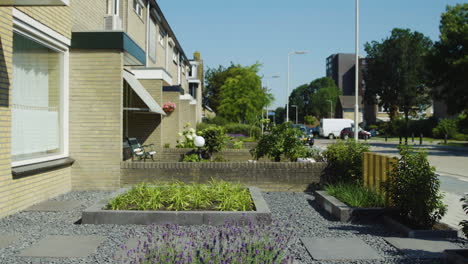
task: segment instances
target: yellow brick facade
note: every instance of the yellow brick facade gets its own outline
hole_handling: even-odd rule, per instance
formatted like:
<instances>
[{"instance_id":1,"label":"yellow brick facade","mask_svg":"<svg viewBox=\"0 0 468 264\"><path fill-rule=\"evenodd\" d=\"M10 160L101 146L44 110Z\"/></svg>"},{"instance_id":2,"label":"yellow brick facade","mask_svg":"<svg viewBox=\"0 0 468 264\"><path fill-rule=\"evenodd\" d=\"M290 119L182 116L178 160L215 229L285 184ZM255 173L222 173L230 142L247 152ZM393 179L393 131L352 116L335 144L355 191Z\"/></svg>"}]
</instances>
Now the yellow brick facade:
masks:
<instances>
[{"instance_id":1,"label":"yellow brick facade","mask_svg":"<svg viewBox=\"0 0 468 264\"><path fill-rule=\"evenodd\" d=\"M70 57L70 154L76 161L72 168L72 185L75 190L113 190L119 188L120 161L122 160L122 121L123 79L122 75L123 67L123 56L121 51L113 50L101 51L79 50L71 50Z\"/></svg>"},{"instance_id":2,"label":"yellow brick facade","mask_svg":"<svg viewBox=\"0 0 468 264\"><path fill-rule=\"evenodd\" d=\"M17 9L28 15L36 20L41 23L49 27L67 38L71 38L71 10L70 6L18 6ZM81 0L73 0L70 2L79 1Z\"/></svg>"},{"instance_id":3,"label":"yellow brick facade","mask_svg":"<svg viewBox=\"0 0 468 264\"><path fill-rule=\"evenodd\" d=\"M72 12L72 32L91 31L104 30L104 18L107 13L107 0L72 0L70 4Z\"/></svg>"},{"instance_id":4,"label":"yellow brick facade","mask_svg":"<svg viewBox=\"0 0 468 264\"><path fill-rule=\"evenodd\" d=\"M71 179L70 168L66 168L55 170L18 179L13 179L11 167L11 115L10 102L12 75L13 19L12 15L13 11L13 7L3 6L0 9L0 218L26 208L34 204L67 192L71 190ZM68 38L70 37L70 20L66 17L69 11L69 7L19 7L18 9L33 18Z\"/></svg>"}]
</instances>

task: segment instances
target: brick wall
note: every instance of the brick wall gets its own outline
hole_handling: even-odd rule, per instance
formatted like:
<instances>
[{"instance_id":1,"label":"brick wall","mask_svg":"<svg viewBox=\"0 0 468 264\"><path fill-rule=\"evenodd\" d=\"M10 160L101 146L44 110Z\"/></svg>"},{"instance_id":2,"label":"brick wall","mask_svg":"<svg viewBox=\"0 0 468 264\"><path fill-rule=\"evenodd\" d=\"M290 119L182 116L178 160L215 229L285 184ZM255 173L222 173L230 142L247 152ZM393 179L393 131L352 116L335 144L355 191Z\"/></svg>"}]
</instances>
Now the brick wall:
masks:
<instances>
[{"instance_id":1,"label":"brick wall","mask_svg":"<svg viewBox=\"0 0 468 264\"><path fill-rule=\"evenodd\" d=\"M12 7L0 6L0 218L26 208L34 204L53 197L67 192L71 190L70 168L65 168L31 176L20 179L13 180L11 170L11 111L9 106L12 77L12 64L13 30ZM34 18L58 31L68 38L70 30L67 26L67 18L65 17L68 11L67 7L22 7L17 8Z\"/></svg>"},{"instance_id":2,"label":"brick wall","mask_svg":"<svg viewBox=\"0 0 468 264\"><path fill-rule=\"evenodd\" d=\"M38 21L56 31L67 38L71 38L71 8L68 6L18 6L17 9L23 12ZM72 0L71 3L78 0Z\"/></svg>"},{"instance_id":3,"label":"brick wall","mask_svg":"<svg viewBox=\"0 0 468 264\"><path fill-rule=\"evenodd\" d=\"M179 98L180 92L163 92L163 98L162 102L163 104L169 101L176 103L177 109L173 112L164 117L162 121L162 143L163 145L167 143L174 147L176 143L179 138L178 134L179 132L179 120L180 102Z\"/></svg>"},{"instance_id":4,"label":"brick wall","mask_svg":"<svg viewBox=\"0 0 468 264\"><path fill-rule=\"evenodd\" d=\"M76 32L85 31L91 31L104 30L104 18L107 12L107 0L72 0L70 4L72 11L72 31Z\"/></svg>"},{"instance_id":5,"label":"brick wall","mask_svg":"<svg viewBox=\"0 0 468 264\"><path fill-rule=\"evenodd\" d=\"M76 161L72 168L72 185L74 189L83 190L95 189L104 190L112 190L119 187L119 163L122 159L122 128L123 118L122 111L123 85L122 72L123 56L121 52L110 50L105 51L72 50L70 54L70 153Z\"/></svg>"},{"instance_id":6,"label":"brick wall","mask_svg":"<svg viewBox=\"0 0 468 264\"><path fill-rule=\"evenodd\" d=\"M305 191L320 183L321 176L326 165L325 163L313 163L309 164L301 163L226 163L168 163L122 162L121 167L122 174L121 179L122 185L131 185L143 182L166 182L176 180L187 182L195 182L202 183L210 181L212 178L217 179L221 179L232 182L239 182L246 185L259 187L264 191Z\"/></svg>"},{"instance_id":7,"label":"brick wall","mask_svg":"<svg viewBox=\"0 0 468 264\"><path fill-rule=\"evenodd\" d=\"M124 29L131 38L144 50L146 50L146 15L147 17L146 10L146 6L143 6L142 15L140 18L133 9L133 0L124 0L123 3L126 10L125 23L125 27Z\"/></svg>"}]
</instances>

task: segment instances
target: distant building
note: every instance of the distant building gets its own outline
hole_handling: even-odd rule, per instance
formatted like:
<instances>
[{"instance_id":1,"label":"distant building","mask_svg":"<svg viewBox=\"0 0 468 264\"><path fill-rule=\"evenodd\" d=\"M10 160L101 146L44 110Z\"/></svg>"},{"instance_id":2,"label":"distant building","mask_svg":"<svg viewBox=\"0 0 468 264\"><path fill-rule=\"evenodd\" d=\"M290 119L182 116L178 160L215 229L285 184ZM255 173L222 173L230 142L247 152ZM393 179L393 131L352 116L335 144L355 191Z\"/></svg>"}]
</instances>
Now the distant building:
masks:
<instances>
[{"instance_id":1,"label":"distant building","mask_svg":"<svg viewBox=\"0 0 468 264\"><path fill-rule=\"evenodd\" d=\"M354 111L355 103L355 96L339 96L337 101L336 103L335 114L335 118L351 119L354 120L354 115L355 109ZM358 97L359 105L359 122L360 124L363 120L363 110L362 97L360 96Z\"/></svg>"},{"instance_id":2,"label":"distant building","mask_svg":"<svg viewBox=\"0 0 468 264\"><path fill-rule=\"evenodd\" d=\"M326 76L334 80L338 88L342 91L342 95L351 96L355 94L355 54L342 53L338 53L329 56L326 61ZM362 97L363 88L362 90L362 82L358 82L361 84L359 88L359 93ZM359 75L362 76L362 74Z\"/></svg>"}]
</instances>

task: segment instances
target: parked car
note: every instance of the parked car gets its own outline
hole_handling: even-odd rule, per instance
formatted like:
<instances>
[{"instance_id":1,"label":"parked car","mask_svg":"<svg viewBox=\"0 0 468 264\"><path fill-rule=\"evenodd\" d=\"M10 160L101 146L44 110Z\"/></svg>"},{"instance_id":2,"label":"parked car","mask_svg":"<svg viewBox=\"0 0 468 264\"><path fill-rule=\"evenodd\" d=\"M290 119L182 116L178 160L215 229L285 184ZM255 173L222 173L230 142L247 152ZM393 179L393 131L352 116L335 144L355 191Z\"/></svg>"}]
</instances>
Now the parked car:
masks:
<instances>
[{"instance_id":1,"label":"parked car","mask_svg":"<svg viewBox=\"0 0 468 264\"><path fill-rule=\"evenodd\" d=\"M313 135L314 137L314 138L319 136L320 135L320 131L321 127L319 126L312 128L307 128L307 134L309 135Z\"/></svg>"},{"instance_id":2,"label":"parked car","mask_svg":"<svg viewBox=\"0 0 468 264\"><path fill-rule=\"evenodd\" d=\"M340 134L340 138L343 139L353 138L354 136L354 128L350 127L343 129ZM371 133L360 128L359 127L358 137L362 139L370 139L371 137Z\"/></svg>"},{"instance_id":3,"label":"parked car","mask_svg":"<svg viewBox=\"0 0 468 264\"><path fill-rule=\"evenodd\" d=\"M308 128L305 125L301 124L292 124L291 126L301 131L302 133L299 137L299 138L304 144L305 145L313 146L314 144L314 138L313 134L309 134L308 132Z\"/></svg>"},{"instance_id":4,"label":"parked car","mask_svg":"<svg viewBox=\"0 0 468 264\"><path fill-rule=\"evenodd\" d=\"M320 136L332 139L340 137L340 135L341 131L345 128L354 126L354 121L350 119L321 119L320 124Z\"/></svg>"}]
</instances>

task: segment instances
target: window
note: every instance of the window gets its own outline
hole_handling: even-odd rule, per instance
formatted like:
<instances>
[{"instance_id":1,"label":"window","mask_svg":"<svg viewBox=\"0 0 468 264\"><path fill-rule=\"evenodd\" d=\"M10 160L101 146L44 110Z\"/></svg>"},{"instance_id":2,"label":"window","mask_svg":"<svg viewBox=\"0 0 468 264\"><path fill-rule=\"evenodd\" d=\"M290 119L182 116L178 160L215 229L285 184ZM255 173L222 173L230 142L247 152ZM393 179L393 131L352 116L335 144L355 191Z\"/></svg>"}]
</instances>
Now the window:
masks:
<instances>
[{"instance_id":1,"label":"window","mask_svg":"<svg viewBox=\"0 0 468 264\"><path fill-rule=\"evenodd\" d=\"M40 41L31 36L16 29L13 35L13 69L11 106L12 110L11 147L13 166L18 166L62 157L67 154L66 137L66 112L65 87L66 83L65 66L65 51Z\"/></svg>"},{"instance_id":2,"label":"window","mask_svg":"<svg viewBox=\"0 0 468 264\"><path fill-rule=\"evenodd\" d=\"M151 19L151 21L149 25L149 42L148 49L149 58L154 62L156 62L156 37L157 39L156 32L157 30L155 22Z\"/></svg>"},{"instance_id":3,"label":"window","mask_svg":"<svg viewBox=\"0 0 468 264\"><path fill-rule=\"evenodd\" d=\"M197 99L197 95L198 83L189 83L189 92L191 96L195 99Z\"/></svg>"},{"instance_id":4,"label":"window","mask_svg":"<svg viewBox=\"0 0 468 264\"><path fill-rule=\"evenodd\" d=\"M198 65L194 64L192 64L191 67L190 75L188 76L193 77L197 77L197 75Z\"/></svg>"},{"instance_id":5,"label":"window","mask_svg":"<svg viewBox=\"0 0 468 264\"><path fill-rule=\"evenodd\" d=\"M160 29L158 39L159 37L159 42L163 47L165 46L164 41L165 37L165 33Z\"/></svg>"},{"instance_id":6,"label":"window","mask_svg":"<svg viewBox=\"0 0 468 264\"><path fill-rule=\"evenodd\" d=\"M178 55L179 57L178 53L174 47L173 52L173 59L174 63L176 63L177 65L178 61Z\"/></svg>"},{"instance_id":7,"label":"window","mask_svg":"<svg viewBox=\"0 0 468 264\"><path fill-rule=\"evenodd\" d=\"M119 15L119 0L114 0L113 13L115 15Z\"/></svg>"},{"instance_id":8,"label":"window","mask_svg":"<svg viewBox=\"0 0 468 264\"><path fill-rule=\"evenodd\" d=\"M143 4L138 0L133 0L133 8L135 12L136 12L139 17L142 17L143 9Z\"/></svg>"}]
</instances>

